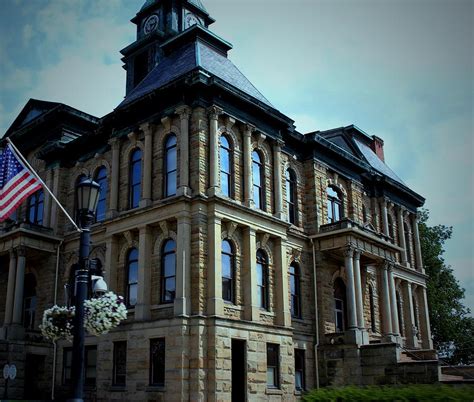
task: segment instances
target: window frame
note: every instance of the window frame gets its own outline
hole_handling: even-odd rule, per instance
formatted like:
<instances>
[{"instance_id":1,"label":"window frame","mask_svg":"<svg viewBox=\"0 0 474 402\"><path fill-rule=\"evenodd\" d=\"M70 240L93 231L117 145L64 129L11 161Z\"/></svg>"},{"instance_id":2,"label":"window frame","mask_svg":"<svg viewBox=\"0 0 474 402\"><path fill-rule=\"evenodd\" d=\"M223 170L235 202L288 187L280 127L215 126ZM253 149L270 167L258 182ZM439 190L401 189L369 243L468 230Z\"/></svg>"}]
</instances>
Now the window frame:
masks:
<instances>
[{"instance_id":1,"label":"window frame","mask_svg":"<svg viewBox=\"0 0 474 402\"><path fill-rule=\"evenodd\" d=\"M402 313L403 315L402 301L401 294L397 289L396 291L396 305L398 318L399 332L400 336L404 337L405 333L403 323L404 323Z\"/></svg>"},{"instance_id":2,"label":"window frame","mask_svg":"<svg viewBox=\"0 0 474 402\"><path fill-rule=\"evenodd\" d=\"M373 333L377 333L376 328L375 313L375 309L374 294L372 285L369 284L368 288L369 296L369 305L371 324L371 330Z\"/></svg>"},{"instance_id":3,"label":"window frame","mask_svg":"<svg viewBox=\"0 0 474 402\"><path fill-rule=\"evenodd\" d=\"M28 222L34 225L43 226L44 216L44 193L43 189L39 189L29 197L28 204ZM33 218L32 216L33 213Z\"/></svg>"},{"instance_id":4,"label":"window frame","mask_svg":"<svg viewBox=\"0 0 474 402\"><path fill-rule=\"evenodd\" d=\"M127 369L127 340L121 340L113 342L113 366L112 385L118 387L126 387ZM118 357L119 347L124 347L124 354L125 358L123 363L123 367L124 373L118 373ZM118 376L123 377L119 382Z\"/></svg>"},{"instance_id":5,"label":"window frame","mask_svg":"<svg viewBox=\"0 0 474 402\"><path fill-rule=\"evenodd\" d=\"M289 168L285 172L286 188L286 200L288 215L288 222L296 226L298 223L298 200L297 179L296 174L293 169Z\"/></svg>"},{"instance_id":6,"label":"window frame","mask_svg":"<svg viewBox=\"0 0 474 402\"><path fill-rule=\"evenodd\" d=\"M265 210L264 191L264 159L260 151L255 148L252 152L252 199L254 203L257 208L263 211ZM256 184L256 177L255 173L257 168L258 173L259 177L258 184ZM259 199L257 204L255 197L256 191L257 191ZM254 159L257 155L258 160Z\"/></svg>"},{"instance_id":7,"label":"window frame","mask_svg":"<svg viewBox=\"0 0 474 402\"><path fill-rule=\"evenodd\" d=\"M102 164L97 170L95 176L94 181L100 185L100 189L95 216L95 222L101 222L105 220L107 211L107 206L108 184L108 172L107 168ZM103 214L99 215L99 212L103 205ZM103 174L101 178L101 173Z\"/></svg>"},{"instance_id":8,"label":"window frame","mask_svg":"<svg viewBox=\"0 0 474 402\"><path fill-rule=\"evenodd\" d=\"M142 164L143 154L141 148L137 147L131 151L129 161L129 209L133 209L138 208L141 200L142 194L142 180L143 168ZM134 169L136 165L139 167L139 173L136 178L134 174ZM136 190L138 187L138 198L139 199L135 200Z\"/></svg>"},{"instance_id":9,"label":"window frame","mask_svg":"<svg viewBox=\"0 0 474 402\"><path fill-rule=\"evenodd\" d=\"M95 387L97 382L97 345L86 345L84 355L84 385L87 387ZM73 353L73 347L64 347L63 352L62 383L64 385L72 385L72 374L73 369L72 365ZM96 358L95 365L90 365L90 359L89 352L95 350ZM88 368L95 368L95 377L87 377ZM68 356L70 357L70 365L67 364ZM69 370L70 377L67 376L67 370Z\"/></svg>"},{"instance_id":10,"label":"window frame","mask_svg":"<svg viewBox=\"0 0 474 402\"><path fill-rule=\"evenodd\" d=\"M301 292L301 273L300 266L296 262L292 262L289 267L290 281L290 308L291 316L298 319L302 317ZM292 281L294 281L294 286L293 286ZM294 287L295 292L292 291Z\"/></svg>"},{"instance_id":11,"label":"window frame","mask_svg":"<svg viewBox=\"0 0 474 402\"><path fill-rule=\"evenodd\" d=\"M268 311L269 309L269 269L268 256L262 249L258 249L256 255L257 282L257 293L259 300L259 308ZM262 284L259 283L259 269L263 270L261 276L262 278Z\"/></svg>"},{"instance_id":12,"label":"window frame","mask_svg":"<svg viewBox=\"0 0 474 402\"><path fill-rule=\"evenodd\" d=\"M295 366L294 370L295 374L295 390L299 392L301 392L305 391L306 387L306 369L305 350L296 348L294 349L295 359ZM298 371L299 373L300 371L301 379L301 387L296 386L298 385L296 380ZM298 368L298 366L298 360L302 367Z\"/></svg>"},{"instance_id":13,"label":"window frame","mask_svg":"<svg viewBox=\"0 0 474 402\"><path fill-rule=\"evenodd\" d=\"M138 290L138 275L140 267L139 264L139 251L137 247L133 247L128 250L127 254L126 267L127 272L126 279L126 304L127 308L134 308L137 301L133 304L130 303L130 290L132 286L136 286ZM132 263L136 263L137 267L137 276L136 281L132 282L130 280L130 269ZM136 252L136 258L131 258L132 253Z\"/></svg>"},{"instance_id":14,"label":"window frame","mask_svg":"<svg viewBox=\"0 0 474 402\"><path fill-rule=\"evenodd\" d=\"M341 191L337 187L333 186L329 186L326 188L327 206L327 223L334 223L340 221L344 216L344 198ZM337 196L337 197L329 193L329 190L332 190ZM338 217L336 220L335 216L337 210Z\"/></svg>"},{"instance_id":15,"label":"window frame","mask_svg":"<svg viewBox=\"0 0 474 402\"><path fill-rule=\"evenodd\" d=\"M157 387L164 387L166 380L166 341L164 337L159 338L154 338L150 339L149 360L149 385ZM162 367L158 367L159 371L158 375L162 377L162 381L154 381L155 369L155 361L153 355L153 347L155 343L160 347L159 352L163 354L161 358L157 357L162 360ZM161 380L161 378L158 379Z\"/></svg>"},{"instance_id":16,"label":"window frame","mask_svg":"<svg viewBox=\"0 0 474 402\"><path fill-rule=\"evenodd\" d=\"M27 330L34 330L35 328L36 313L37 301L37 281L35 275L32 273L26 273L24 279L24 288L22 316L22 321L23 327ZM27 309L27 302L29 302L29 306ZM27 323L27 312L29 318ZM30 282L27 278L32 278Z\"/></svg>"},{"instance_id":17,"label":"window frame","mask_svg":"<svg viewBox=\"0 0 474 402\"><path fill-rule=\"evenodd\" d=\"M161 264L160 287L160 304L170 304L174 302L176 295L176 288L177 254L176 255L177 246L176 241L171 238L167 238L163 243L161 250ZM165 271L166 273L165 265L167 261L166 257L174 254L174 275L165 276ZM174 295L169 301L166 296L167 292L166 285L167 281L172 280L170 279L174 279L175 286L174 287ZM171 251L165 251L169 242L172 242L174 246Z\"/></svg>"},{"instance_id":18,"label":"window frame","mask_svg":"<svg viewBox=\"0 0 474 402\"><path fill-rule=\"evenodd\" d=\"M266 385L267 389L279 389L281 384L280 379L280 345L272 343L267 343L267 378ZM273 367L272 374L273 378L271 384L269 381L269 372ZM274 362L270 361L271 357L274 357L276 361ZM274 356L271 355L273 352ZM274 349L273 351L270 349Z\"/></svg>"},{"instance_id":19,"label":"window frame","mask_svg":"<svg viewBox=\"0 0 474 402\"><path fill-rule=\"evenodd\" d=\"M336 333L341 333L345 331L347 327L347 305L346 290L346 286L342 278L339 277L334 280L333 289L334 309L335 329ZM342 326L338 326L339 316L341 319ZM340 302L340 309L338 306L338 302Z\"/></svg>"},{"instance_id":20,"label":"window frame","mask_svg":"<svg viewBox=\"0 0 474 402\"><path fill-rule=\"evenodd\" d=\"M236 284L235 275L235 255L234 248L232 242L228 239L223 239L221 243L221 271L224 272L224 257L227 257L229 259L230 269L230 273L231 277L226 277L222 272L222 297L224 301L235 304L235 282ZM228 299L224 293L224 281L226 280L229 282L230 296ZM224 243L227 243L229 246L230 252L224 251Z\"/></svg>"},{"instance_id":21,"label":"window frame","mask_svg":"<svg viewBox=\"0 0 474 402\"><path fill-rule=\"evenodd\" d=\"M163 168L164 198L175 196L177 194L178 180L178 164L177 141L177 137L175 133L171 133L165 137L164 145ZM176 165L174 169L169 169L168 162L168 156L170 152L175 152L175 165ZM170 180L170 177L173 173L175 176L175 186L174 188L170 193L168 188ZM174 143L169 146L171 139L174 139Z\"/></svg>"},{"instance_id":22,"label":"window frame","mask_svg":"<svg viewBox=\"0 0 474 402\"><path fill-rule=\"evenodd\" d=\"M221 194L230 198L233 197L233 148L232 143L227 135L223 134L220 136L219 143L220 173L220 184ZM223 168L223 152L225 152L228 159L229 171L225 171ZM223 184L224 180L228 189L227 193L223 191ZM222 138L227 142L227 146L222 144Z\"/></svg>"}]
</instances>

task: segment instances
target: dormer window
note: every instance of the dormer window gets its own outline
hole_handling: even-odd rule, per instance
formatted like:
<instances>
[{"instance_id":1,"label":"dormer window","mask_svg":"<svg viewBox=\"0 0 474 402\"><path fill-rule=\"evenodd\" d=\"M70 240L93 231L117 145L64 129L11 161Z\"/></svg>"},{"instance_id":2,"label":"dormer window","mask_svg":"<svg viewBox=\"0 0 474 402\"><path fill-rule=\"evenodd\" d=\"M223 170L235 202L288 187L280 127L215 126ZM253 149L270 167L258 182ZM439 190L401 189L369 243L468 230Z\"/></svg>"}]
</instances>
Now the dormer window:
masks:
<instances>
[{"instance_id":1,"label":"dormer window","mask_svg":"<svg viewBox=\"0 0 474 402\"><path fill-rule=\"evenodd\" d=\"M328 187L326 192L327 192L327 210L328 223L333 223L338 221L342 218L343 214L343 200L339 190L334 187Z\"/></svg>"},{"instance_id":2,"label":"dormer window","mask_svg":"<svg viewBox=\"0 0 474 402\"><path fill-rule=\"evenodd\" d=\"M148 73L149 72L148 67L148 51L144 51L136 56L134 62L134 82L134 87L136 87L145 77Z\"/></svg>"}]
</instances>

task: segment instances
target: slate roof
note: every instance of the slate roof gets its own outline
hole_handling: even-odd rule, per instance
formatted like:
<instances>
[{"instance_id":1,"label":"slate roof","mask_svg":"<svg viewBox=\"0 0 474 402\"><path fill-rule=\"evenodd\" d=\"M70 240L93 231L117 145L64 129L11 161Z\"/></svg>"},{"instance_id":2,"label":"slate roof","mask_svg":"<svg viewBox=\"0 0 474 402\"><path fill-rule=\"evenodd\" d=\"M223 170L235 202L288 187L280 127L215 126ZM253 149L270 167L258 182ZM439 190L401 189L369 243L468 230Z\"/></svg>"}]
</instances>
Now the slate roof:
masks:
<instances>
[{"instance_id":1,"label":"slate roof","mask_svg":"<svg viewBox=\"0 0 474 402\"><path fill-rule=\"evenodd\" d=\"M354 137L354 141L358 148L361 152L363 156L372 168L383 174L387 176L393 180L405 186L407 186L400 177L396 175L394 171L385 164L375 153L370 147L355 138Z\"/></svg>"},{"instance_id":2,"label":"slate roof","mask_svg":"<svg viewBox=\"0 0 474 402\"><path fill-rule=\"evenodd\" d=\"M117 108L123 107L151 92L164 86L170 83L181 76L198 68L224 81L239 90L261 102L273 108L273 106L240 71L229 59L201 41L196 40L173 52L163 60L128 94L124 100Z\"/></svg>"},{"instance_id":3,"label":"slate roof","mask_svg":"<svg viewBox=\"0 0 474 402\"><path fill-rule=\"evenodd\" d=\"M200 1L202 0L188 0L188 2L199 8L205 12L207 13L207 11L202 2ZM152 5L158 2L160 0L146 0L146 1L140 10L140 12L146 9Z\"/></svg>"}]
</instances>

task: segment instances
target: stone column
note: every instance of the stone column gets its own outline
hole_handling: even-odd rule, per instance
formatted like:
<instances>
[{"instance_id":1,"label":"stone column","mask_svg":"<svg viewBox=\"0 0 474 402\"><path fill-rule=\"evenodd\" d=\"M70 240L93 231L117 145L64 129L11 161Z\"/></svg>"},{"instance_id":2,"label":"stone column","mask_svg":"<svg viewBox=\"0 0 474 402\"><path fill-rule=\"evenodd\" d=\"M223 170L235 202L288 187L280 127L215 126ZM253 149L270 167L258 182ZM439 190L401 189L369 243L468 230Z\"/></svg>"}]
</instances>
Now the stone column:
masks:
<instances>
[{"instance_id":1,"label":"stone column","mask_svg":"<svg viewBox=\"0 0 474 402\"><path fill-rule=\"evenodd\" d=\"M275 275L275 279L276 319L278 325L291 327L291 317L289 305L288 289L289 289L288 277L287 254L287 241L283 238L278 238L276 242Z\"/></svg>"},{"instance_id":2,"label":"stone column","mask_svg":"<svg viewBox=\"0 0 474 402\"><path fill-rule=\"evenodd\" d=\"M12 323L13 312L14 296L15 285L16 275L16 269L17 261L16 254L14 250L10 250L9 269L7 289L5 307L4 328Z\"/></svg>"},{"instance_id":3,"label":"stone column","mask_svg":"<svg viewBox=\"0 0 474 402\"><path fill-rule=\"evenodd\" d=\"M416 269L424 274L425 270L423 265L422 256L421 245L420 241L418 223L418 219L417 214L413 215L413 219L412 223L414 240L415 247Z\"/></svg>"},{"instance_id":4,"label":"stone column","mask_svg":"<svg viewBox=\"0 0 474 402\"><path fill-rule=\"evenodd\" d=\"M348 318L348 326L349 330L358 329L357 322L357 316L356 299L354 281L354 275L353 260L354 250L352 247L348 247L344 252L345 262L345 267L347 279L346 296L347 302Z\"/></svg>"},{"instance_id":5,"label":"stone column","mask_svg":"<svg viewBox=\"0 0 474 402\"><path fill-rule=\"evenodd\" d=\"M221 219L215 215L208 218L208 270L207 274L208 288L208 315L213 316L215 315L222 316L224 312L224 305L222 297L222 269L221 246L222 242L221 235Z\"/></svg>"},{"instance_id":6,"label":"stone column","mask_svg":"<svg viewBox=\"0 0 474 402\"><path fill-rule=\"evenodd\" d=\"M274 158L273 165L274 186L275 208L275 216L280 219L284 219L285 215L283 211L282 186L282 177L281 154L281 144L277 141L273 147L273 152Z\"/></svg>"},{"instance_id":7,"label":"stone column","mask_svg":"<svg viewBox=\"0 0 474 402\"><path fill-rule=\"evenodd\" d=\"M257 286L256 263L256 234L255 229L248 227L244 232L244 242L243 259L246 270L243 276L244 278L244 292L245 314L245 319L251 321L255 321L259 319L259 302L257 299Z\"/></svg>"},{"instance_id":8,"label":"stone column","mask_svg":"<svg viewBox=\"0 0 474 402\"><path fill-rule=\"evenodd\" d=\"M60 174L60 170L61 170L59 165L57 165L52 169L54 169L53 180L52 192L60 201L59 186ZM56 202L52 202L51 204L50 227L53 228L54 232L57 232L58 228L57 229L58 207L58 206ZM72 215L74 216L74 210Z\"/></svg>"},{"instance_id":9,"label":"stone column","mask_svg":"<svg viewBox=\"0 0 474 402\"><path fill-rule=\"evenodd\" d=\"M420 300L421 301L419 323L421 327L421 333L422 337L421 341L423 349L433 349L433 343L431 335L430 322L428 307L427 296L426 291L426 287L422 286L419 291L421 295Z\"/></svg>"},{"instance_id":10,"label":"stone column","mask_svg":"<svg viewBox=\"0 0 474 402\"><path fill-rule=\"evenodd\" d=\"M407 346L415 348L418 347L418 343L417 332L418 330L415 325L415 313L413 303L412 285L408 281L404 281L403 285L405 289L405 293L407 298L408 314L407 313L408 322L406 328L406 334Z\"/></svg>"},{"instance_id":11,"label":"stone column","mask_svg":"<svg viewBox=\"0 0 474 402\"><path fill-rule=\"evenodd\" d=\"M118 213L118 205L119 183L120 157L120 140L117 138L113 138L108 142L111 146L112 152L111 175L110 184L111 182L110 193L110 206L109 210L108 217L115 217Z\"/></svg>"},{"instance_id":12,"label":"stone column","mask_svg":"<svg viewBox=\"0 0 474 402\"><path fill-rule=\"evenodd\" d=\"M139 239L138 274L137 303L135 307L135 320L150 320L151 282L151 259L152 237L151 227L147 226L143 226L139 228Z\"/></svg>"},{"instance_id":13,"label":"stone column","mask_svg":"<svg viewBox=\"0 0 474 402\"><path fill-rule=\"evenodd\" d=\"M397 303L396 296L396 290L394 278L393 273L393 266L391 265L388 270L389 287L390 291L390 297L392 325L392 331L394 335L399 336L400 334L399 323Z\"/></svg>"},{"instance_id":14,"label":"stone column","mask_svg":"<svg viewBox=\"0 0 474 402\"><path fill-rule=\"evenodd\" d=\"M385 236L389 236L388 219L388 214L387 201L385 198L381 198L380 200L382 213L382 231Z\"/></svg>"},{"instance_id":15,"label":"stone column","mask_svg":"<svg viewBox=\"0 0 474 402\"><path fill-rule=\"evenodd\" d=\"M402 249L401 254L401 259L402 265L407 266L408 266L408 262L407 255L405 239L404 220L403 221L404 208L402 207L398 207L397 216L398 222L398 226L399 244Z\"/></svg>"},{"instance_id":16,"label":"stone column","mask_svg":"<svg viewBox=\"0 0 474 402\"><path fill-rule=\"evenodd\" d=\"M51 227L51 206L52 198L48 191L44 190L44 203L43 226L45 227ZM45 181L48 188L51 189L53 185L53 173L52 169L48 169L46 172L46 177Z\"/></svg>"},{"instance_id":17,"label":"stone column","mask_svg":"<svg viewBox=\"0 0 474 402\"><path fill-rule=\"evenodd\" d=\"M176 296L174 304L174 312L175 316L189 316L191 313L191 251L191 223L190 218L187 213L183 213L177 217L177 253L176 257L177 261L176 284Z\"/></svg>"},{"instance_id":18,"label":"stone column","mask_svg":"<svg viewBox=\"0 0 474 402\"><path fill-rule=\"evenodd\" d=\"M180 144L179 182L179 186L177 192L178 195L191 195L190 183L189 182L189 167L190 163L189 156L189 119L191 115L191 110L192 109L185 105L180 107L176 111L180 118Z\"/></svg>"},{"instance_id":19,"label":"stone column","mask_svg":"<svg viewBox=\"0 0 474 402\"><path fill-rule=\"evenodd\" d=\"M106 251L104 267L105 272L104 275L104 279L106 282L109 289L115 292L119 291L118 290L117 285L117 274L118 252L118 241L116 236L112 235L106 239Z\"/></svg>"},{"instance_id":20,"label":"stone column","mask_svg":"<svg viewBox=\"0 0 474 402\"><path fill-rule=\"evenodd\" d=\"M151 205L152 201L152 183L153 169L152 165L153 157L153 135L154 127L152 124L146 123L139 128L144 132L144 144L143 167L143 181L142 198L140 201L140 206L147 206Z\"/></svg>"},{"instance_id":21,"label":"stone column","mask_svg":"<svg viewBox=\"0 0 474 402\"><path fill-rule=\"evenodd\" d=\"M251 141L251 134L254 129L254 127L250 125L245 125L243 133L243 158L244 164L243 168L244 172L244 201L246 205L251 207L253 205L252 186L252 159L251 152L252 154Z\"/></svg>"},{"instance_id":22,"label":"stone column","mask_svg":"<svg viewBox=\"0 0 474 402\"><path fill-rule=\"evenodd\" d=\"M389 284L388 271L389 263L385 262L382 267L382 294L381 307L383 326L383 331L384 335L389 336L389 337L393 335L392 331L391 308L390 295Z\"/></svg>"},{"instance_id":23,"label":"stone column","mask_svg":"<svg viewBox=\"0 0 474 402\"><path fill-rule=\"evenodd\" d=\"M12 319L12 323L20 325L22 324L23 300L24 290L24 281L26 261L26 249L23 247L19 247L17 250L17 264L15 285L14 300L13 314Z\"/></svg>"},{"instance_id":24,"label":"stone column","mask_svg":"<svg viewBox=\"0 0 474 402\"><path fill-rule=\"evenodd\" d=\"M363 310L364 308L363 303L362 290L361 275L360 258L361 254L359 250L355 250L353 259L354 263L354 272L355 292L356 302L357 322L357 326L361 329L365 329L365 323Z\"/></svg>"},{"instance_id":25,"label":"stone column","mask_svg":"<svg viewBox=\"0 0 474 402\"><path fill-rule=\"evenodd\" d=\"M220 186L219 179L219 146L218 123L218 118L222 111L222 110L216 107L212 107L208 110L209 118L209 183L208 196L213 196L217 194L219 190Z\"/></svg>"}]
</instances>

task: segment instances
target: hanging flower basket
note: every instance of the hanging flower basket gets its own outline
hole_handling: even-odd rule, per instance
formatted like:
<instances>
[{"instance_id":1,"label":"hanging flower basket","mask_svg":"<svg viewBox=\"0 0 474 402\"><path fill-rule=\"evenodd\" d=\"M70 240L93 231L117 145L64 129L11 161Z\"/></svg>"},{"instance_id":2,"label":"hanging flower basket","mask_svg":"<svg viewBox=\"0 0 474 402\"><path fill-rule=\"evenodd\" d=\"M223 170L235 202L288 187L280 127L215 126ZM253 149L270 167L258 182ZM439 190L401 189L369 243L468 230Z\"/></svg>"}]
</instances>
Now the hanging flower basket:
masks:
<instances>
[{"instance_id":1,"label":"hanging flower basket","mask_svg":"<svg viewBox=\"0 0 474 402\"><path fill-rule=\"evenodd\" d=\"M121 322L127 318L127 310L123 297L119 296L112 292L108 292L99 298L86 300L84 304L85 310L85 327L88 333L97 336L108 333L112 329L118 326Z\"/></svg>"},{"instance_id":2,"label":"hanging flower basket","mask_svg":"<svg viewBox=\"0 0 474 402\"><path fill-rule=\"evenodd\" d=\"M60 339L72 340L73 335L72 332L73 329L74 307L66 308L68 307L60 307L56 305L44 311L42 323L39 327L43 336L48 339L54 342Z\"/></svg>"}]
</instances>

